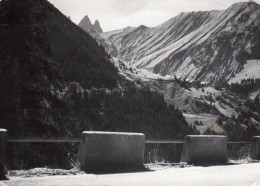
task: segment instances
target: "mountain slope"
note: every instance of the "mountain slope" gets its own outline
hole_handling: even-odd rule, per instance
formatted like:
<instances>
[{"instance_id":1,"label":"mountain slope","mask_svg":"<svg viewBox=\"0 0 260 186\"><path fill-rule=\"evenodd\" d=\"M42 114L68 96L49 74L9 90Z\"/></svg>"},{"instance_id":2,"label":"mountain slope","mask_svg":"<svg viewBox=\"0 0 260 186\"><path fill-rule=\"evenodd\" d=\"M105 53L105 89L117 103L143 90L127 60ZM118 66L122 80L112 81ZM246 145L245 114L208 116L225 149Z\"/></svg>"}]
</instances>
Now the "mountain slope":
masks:
<instances>
[{"instance_id":1,"label":"mountain slope","mask_svg":"<svg viewBox=\"0 0 260 186\"><path fill-rule=\"evenodd\" d=\"M194 129L187 124L181 112L172 105L167 104L162 96L142 87L136 87L134 83L126 80L119 74L110 57L105 51L90 35L74 24L65 16L60 13L55 7L45 0L2 0L0 4L0 35L1 39L0 52L0 83L1 87L0 96L0 128L7 128L9 136L14 138L49 137L79 137L84 130L99 130L114 131L143 132L149 138L183 138L187 134L197 133ZM27 168L38 166L43 166L71 168L72 162L76 161L77 145L65 144L48 144L20 143L10 145L8 149L8 167L12 169ZM163 121L159 122L162 116ZM155 115L160 111L160 115Z\"/></svg>"},{"instance_id":2,"label":"mountain slope","mask_svg":"<svg viewBox=\"0 0 260 186\"><path fill-rule=\"evenodd\" d=\"M1 22L1 75L1 108L8 116L9 110L14 116L10 122L5 116L6 121L3 121L5 127L11 130L16 130L19 134L13 133L13 135L24 135L30 131L19 130L19 127L28 126L32 127L32 133L38 136L43 127L48 134L48 126L55 128L54 135L66 135L66 131L62 132L56 124L61 124L50 116L50 122L48 122L40 109L63 109L71 107L71 99L68 93L70 84L74 82L80 83L83 88L98 87L103 87L112 88L117 87L118 79L117 70L109 60L109 56L105 52L89 35L79 28L63 15L59 11L46 1L37 1L25 0L23 1L15 0L9 1L2 1L0 5L1 11L0 24ZM16 122L17 117L24 118L24 113L16 113L15 110L24 111L25 108L31 117L20 119L24 122ZM17 129L12 128L13 123L18 123ZM39 112L39 117L34 113ZM35 121L39 125L34 125ZM63 118L56 117L58 120ZM59 127L61 129L67 127Z\"/></svg>"},{"instance_id":3,"label":"mountain slope","mask_svg":"<svg viewBox=\"0 0 260 186\"><path fill-rule=\"evenodd\" d=\"M113 43L117 49L117 53L116 57L130 64L139 68L143 68L164 75L178 76L184 79L190 79L204 81L212 83L222 79L228 79L232 77L234 73L240 71L244 63L249 59L259 59L260 39L260 6L255 3L252 2L248 3L236 3L226 10L216 11L182 13L161 25L153 28L142 26L135 28L126 29L104 33L103 36Z\"/></svg>"},{"instance_id":4,"label":"mountain slope","mask_svg":"<svg viewBox=\"0 0 260 186\"><path fill-rule=\"evenodd\" d=\"M116 69L109 60L109 56L105 52L89 35L79 28L63 15L47 1L16 0L0 1L0 38L1 42L0 49L0 128L4 128L8 130L8 136L13 138L38 137L72 137L79 136L83 129L84 130L79 113L75 112L78 106L75 103L75 94L80 94L81 89L105 87L110 88L117 87L118 79L118 75ZM7 156L8 167L12 169L27 168L39 166L58 167L67 168L71 167L72 159L76 158L77 149L74 145L64 144L58 145L54 143L50 144L19 143L8 145L8 158Z\"/></svg>"},{"instance_id":5,"label":"mountain slope","mask_svg":"<svg viewBox=\"0 0 260 186\"><path fill-rule=\"evenodd\" d=\"M201 133L214 134L226 134L231 140L246 140L251 139L253 135L258 135L260 127L259 112L258 96L259 92L257 68L258 60L249 60L259 58L259 52L257 52L260 46L259 35L259 5L252 3L236 3L226 10L221 11L199 12L183 13L178 16L155 28L150 28L142 25L136 28L128 27L124 29L117 30L100 34L96 38L99 43L108 41L110 45L103 45L107 51L111 50L113 45L113 51L114 61L120 73L140 86L146 85L152 90L164 95L164 99L170 104L176 105L185 113L185 117L189 124L195 126ZM242 79L243 84L228 85L227 80L232 83ZM243 78L251 78L256 79L254 81L250 79L245 81ZM240 73L233 77L239 70ZM245 86L246 91L242 91ZM214 83L213 87L210 83Z\"/></svg>"},{"instance_id":6,"label":"mountain slope","mask_svg":"<svg viewBox=\"0 0 260 186\"><path fill-rule=\"evenodd\" d=\"M93 25L92 24L88 16L87 15L80 21L81 22L77 25L81 28L95 39L98 43L98 44L103 46L107 53L113 56L117 56L117 50L113 43L105 37L103 36L103 32L97 19Z\"/></svg>"}]
</instances>

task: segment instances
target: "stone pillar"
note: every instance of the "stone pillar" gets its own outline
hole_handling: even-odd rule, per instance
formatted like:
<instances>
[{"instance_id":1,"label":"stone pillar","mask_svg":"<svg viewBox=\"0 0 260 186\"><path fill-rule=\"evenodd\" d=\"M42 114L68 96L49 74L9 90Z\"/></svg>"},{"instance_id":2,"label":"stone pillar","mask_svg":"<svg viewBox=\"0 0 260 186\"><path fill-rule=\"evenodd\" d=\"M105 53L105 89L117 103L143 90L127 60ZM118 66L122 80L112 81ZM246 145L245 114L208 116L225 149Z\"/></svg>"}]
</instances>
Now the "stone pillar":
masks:
<instances>
[{"instance_id":1,"label":"stone pillar","mask_svg":"<svg viewBox=\"0 0 260 186\"><path fill-rule=\"evenodd\" d=\"M195 164L209 164L226 163L227 145L227 140L226 136L216 135L187 135L185 139L185 143L183 148L181 161L184 162Z\"/></svg>"},{"instance_id":2,"label":"stone pillar","mask_svg":"<svg viewBox=\"0 0 260 186\"><path fill-rule=\"evenodd\" d=\"M144 156L145 138L144 134L140 133L113 132L92 131L86 131L82 133L83 142L80 144L79 153L79 157L80 165L81 169L87 172L106 172L123 171L135 169L143 168Z\"/></svg>"},{"instance_id":3,"label":"stone pillar","mask_svg":"<svg viewBox=\"0 0 260 186\"><path fill-rule=\"evenodd\" d=\"M3 129L0 129L0 180L7 178L5 176L4 170L6 155L7 138L7 130Z\"/></svg>"},{"instance_id":4,"label":"stone pillar","mask_svg":"<svg viewBox=\"0 0 260 186\"><path fill-rule=\"evenodd\" d=\"M257 159L260 160L260 136L254 136L254 141L252 145L252 157L253 159Z\"/></svg>"}]
</instances>

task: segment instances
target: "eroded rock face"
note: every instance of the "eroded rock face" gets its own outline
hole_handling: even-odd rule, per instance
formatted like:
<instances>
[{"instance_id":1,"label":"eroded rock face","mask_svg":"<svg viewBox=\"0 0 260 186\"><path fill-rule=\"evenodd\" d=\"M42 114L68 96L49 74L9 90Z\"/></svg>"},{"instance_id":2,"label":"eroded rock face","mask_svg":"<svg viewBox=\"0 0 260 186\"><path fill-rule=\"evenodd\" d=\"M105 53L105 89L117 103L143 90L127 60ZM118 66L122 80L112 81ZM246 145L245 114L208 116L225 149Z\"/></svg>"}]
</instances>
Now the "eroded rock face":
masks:
<instances>
[{"instance_id":1,"label":"eroded rock face","mask_svg":"<svg viewBox=\"0 0 260 186\"><path fill-rule=\"evenodd\" d=\"M226 10L203 12L196 12L182 13L166 22L154 28L150 28L143 26L135 28L128 28L120 30L108 32L101 34L116 47L118 53L116 57L130 64L139 68L144 68L159 74L166 75L177 76L183 79L198 80L213 83L221 79L229 79L236 72L240 71L244 63L249 59L259 59L260 41L260 6L255 3L252 2L248 3L236 3Z\"/></svg>"}]
</instances>

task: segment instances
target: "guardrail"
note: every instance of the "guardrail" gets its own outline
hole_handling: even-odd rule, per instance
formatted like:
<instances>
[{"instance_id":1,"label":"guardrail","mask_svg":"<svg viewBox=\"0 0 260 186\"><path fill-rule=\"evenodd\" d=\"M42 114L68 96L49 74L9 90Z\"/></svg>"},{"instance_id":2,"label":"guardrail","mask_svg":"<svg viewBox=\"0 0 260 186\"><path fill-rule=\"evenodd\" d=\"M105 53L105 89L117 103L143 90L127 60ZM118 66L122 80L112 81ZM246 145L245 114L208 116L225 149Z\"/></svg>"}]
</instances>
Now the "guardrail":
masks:
<instances>
[{"instance_id":1,"label":"guardrail","mask_svg":"<svg viewBox=\"0 0 260 186\"><path fill-rule=\"evenodd\" d=\"M145 143L148 144L184 144L185 142L185 140L145 140Z\"/></svg>"},{"instance_id":2,"label":"guardrail","mask_svg":"<svg viewBox=\"0 0 260 186\"><path fill-rule=\"evenodd\" d=\"M18 138L9 138L7 139L7 143L79 143L85 141L80 138L70 138L66 137L68 138L22 138L24 139ZM145 140L145 143L148 144L183 144L186 142L183 140Z\"/></svg>"},{"instance_id":3,"label":"guardrail","mask_svg":"<svg viewBox=\"0 0 260 186\"><path fill-rule=\"evenodd\" d=\"M9 143L79 143L81 144L86 142L87 141L83 138L75 138L67 137L63 138L59 137L55 138L36 138L38 137L32 138L8 138L7 135L7 131L3 129L0 129L0 170L2 165L4 165L6 153L6 144ZM255 136L253 141L229 141L224 144L249 144L253 143L254 157L256 159L260 159L260 136ZM147 139L142 143L149 144L183 144L190 143L186 140L178 140L180 139L172 140L161 140L151 139ZM194 145L193 143L189 145Z\"/></svg>"},{"instance_id":4,"label":"guardrail","mask_svg":"<svg viewBox=\"0 0 260 186\"><path fill-rule=\"evenodd\" d=\"M67 137L65 138L22 138L24 139L18 138L9 138L7 139L7 143L79 143L84 141L80 138L71 138ZM184 144L185 142L185 140L148 140L150 139L144 141L147 144ZM252 141L230 141L226 143L229 144L249 144L254 142Z\"/></svg>"},{"instance_id":5,"label":"guardrail","mask_svg":"<svg viewBox=\"0 0 260 186\"><path fill-rule=\"evenodd\" d=\"M27 139L9 138L8 140L7 138L7 143L78 143L83 142L83 140L79 138L27 138Z\"/></svg>"},{"instance_id":6,"label":"guardrail","mask_svg":"<svg viewBox=\"0 0 260 186\"><path fill-rule=\"evenodd\" d=\"M252 141L231 141L227 142L227 144L250 144L254 142Z\"/></svg>"}]
</instances>

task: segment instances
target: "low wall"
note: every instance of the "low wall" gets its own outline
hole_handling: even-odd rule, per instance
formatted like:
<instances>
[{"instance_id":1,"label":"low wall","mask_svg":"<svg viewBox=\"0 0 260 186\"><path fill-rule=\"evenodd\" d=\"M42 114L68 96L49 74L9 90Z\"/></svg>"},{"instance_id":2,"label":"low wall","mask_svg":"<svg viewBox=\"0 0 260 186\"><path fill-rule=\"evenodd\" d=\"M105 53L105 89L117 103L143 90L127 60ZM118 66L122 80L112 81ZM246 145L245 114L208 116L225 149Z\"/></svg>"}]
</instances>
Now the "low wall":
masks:
<instances>
[{"instance_id":1,"label":"low wall","mask_svg":"<svg viewBox=\"0 0 260 186\"><path fill-rule=\"evenodd\" d=\"M134 168L139 168L143 167L144 157L145 138L144 134L140 133L134 133L112 132L86 131L82 133L82 137L84 141L80 145L79 151L79 155L80 165L81 169L87 172L97 172L118 171L130 169Z\"/></svg>"},{"instance_id":2,"label":"low wall","mask_svg":"<svg viewBox=\"0 0 260 186\"><path fill-rule=\"evenodd\" d=\"M226 136L212 135L187 135L185 139L185 143L183 148L181 161L184 162L196 164L207 164L224 163L226 162L227 146L227 140Z\"/></svg>"},{"instance_id":3,"label":"low wall","mask_svg":"<svg viewBox=\"0 0 260 186\"><path fill-rule=\"evenodd\" d=\"M7 131L4 129L0 129L0 180L5 179L4 170L6 155L6 151L7 135Z\"/></svg>"},{"instance_id":4,"label":"low wall","mask_svg":"<svg viewBox=\"0 0 260 186\"><path fill-rule=\"evenodd\" d=\"M254 136L254 141L252 145L252 156L251 154L252 158L260 160L260 136Z\"/></svg>"}]
</instances>

